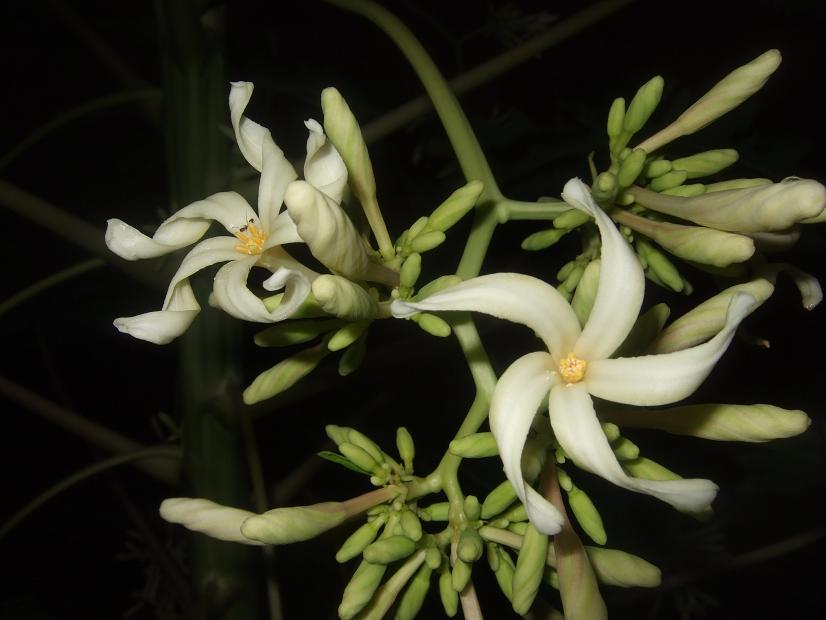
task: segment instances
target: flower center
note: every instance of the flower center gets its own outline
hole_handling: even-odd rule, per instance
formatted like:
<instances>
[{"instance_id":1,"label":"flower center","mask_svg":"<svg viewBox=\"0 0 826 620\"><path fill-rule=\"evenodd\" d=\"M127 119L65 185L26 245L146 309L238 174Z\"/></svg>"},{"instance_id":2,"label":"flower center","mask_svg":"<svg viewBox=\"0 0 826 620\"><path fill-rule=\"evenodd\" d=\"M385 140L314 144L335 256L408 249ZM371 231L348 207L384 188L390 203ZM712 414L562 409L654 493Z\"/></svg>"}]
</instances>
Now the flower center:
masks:
<instances>
[{"instance_id":1,"label":"flower center","mask_svg":"<svg viewBox=\"0 0 826 620\"><path fill-rule=\"evenodd\" d=\"M579 382L584 378L587 366L587 362L578 358L571 352L564 358L559 361L559 372L566 384L571 384Z\"/></svg>"},{"instance_id":2,"label":"flower center","mask_svg":"<svg viewBox=\"0 0 826 620\"><path fill-rule=\"evenodd\" d=\"M264 231L256 226L252 218L246 224L232 234L241 242L234 248L239 252L250 255L258 255L262 253L268 236Z\"/></svg>"}]
</instances>

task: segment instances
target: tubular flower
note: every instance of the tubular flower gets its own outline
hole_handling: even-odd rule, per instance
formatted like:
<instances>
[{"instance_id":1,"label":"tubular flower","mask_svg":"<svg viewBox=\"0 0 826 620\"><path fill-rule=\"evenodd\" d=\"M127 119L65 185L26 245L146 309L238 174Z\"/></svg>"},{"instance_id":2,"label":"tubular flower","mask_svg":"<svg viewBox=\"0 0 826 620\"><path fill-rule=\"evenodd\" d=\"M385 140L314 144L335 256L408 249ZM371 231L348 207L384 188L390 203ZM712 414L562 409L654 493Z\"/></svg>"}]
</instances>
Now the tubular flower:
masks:
<instances>
[{"instance_id":1,"label":"tubular flower","mask_svg":"<svg viewBox=\"0 0 826 620\"><path fill-rule=\"evenodd\" d=\"M497 441L505 472L525 506L533 524L548 535L559 531L564 520L556 509L525 482L521 467L521 454L537 409L547 396L551 423L558 444L578 466L624 488L654 496L682 510L697 511L709 505L719 488L711 481L699 479L652 481L627 476L618 462L596 416L591 396L620 403L645 406L672 403L689 396L701 384L728 346L739 323L757 304L752 296L741 294L732 297L722 329L707 342L673 353L609 359L625 339L639 314L644 292L644 274L634 254L605 213L594 202L586 186L576 178L567 183L561 197L572 206L595 218L602 240L599 284L591 314L582 329L571 305L553 287L533 277L511 273L495 274L474 278L417 302L395 301L392 308L396 317L407 317L420 310L435 311L450 310L477 311L532 327L548 350L527 354L516 361L502 374L493 393L490 409L490 427Z\"/></svg>"},{"instance_id":2,"label":"tubular flower","mask_svg":"<svg viewBox=\"0 0 826 620\"><path fill-rule=\"evenodd\" d=\"M213 221L219 222L231 234L202 240L186 255L170 284L161 310L115 320L115 326L121 331L158 344L168 343L185 332L200 310L188 278L209 265L226 262L215 275L213 292L216 304L233 317L256 322L276 322L289 317L309 294L312 280L319 274L297 262L279 246L304 240L288 211L280 211L288 190L298 175L273 140L268 129L243 116L253 90L252 83L237 82L232 84L229 100L231 119L239 149L249 164L261 173L257 214L237 192L223 192L186 206L162 223L151 238L118 219L109 219L105 241L111 250L125 259L132 260L161 256L195 243L205 234ZM342 197L347 180L346 167L335 149L327 140L319 124L311 119L305 123L309 131L304 172L307 183L337 206ZM286 289L281 302L272 312L245 286L249 273L253 266L263 267L274 273L264 283L264 288L272 290Z\"/></svg>"}]
</instances>

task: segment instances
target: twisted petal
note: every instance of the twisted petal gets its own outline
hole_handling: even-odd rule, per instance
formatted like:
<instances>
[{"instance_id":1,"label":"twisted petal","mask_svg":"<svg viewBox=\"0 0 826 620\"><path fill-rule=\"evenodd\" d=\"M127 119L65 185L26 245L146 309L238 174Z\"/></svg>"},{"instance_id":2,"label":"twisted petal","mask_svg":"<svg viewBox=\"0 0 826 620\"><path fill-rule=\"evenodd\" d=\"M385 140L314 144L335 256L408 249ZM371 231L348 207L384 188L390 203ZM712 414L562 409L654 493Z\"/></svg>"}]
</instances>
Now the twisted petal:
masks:
<instances>
[{"instance_id":1,"label":"twisted petal","mask_svg":"<svg viewBox=\"0 0 826 620\"><path fill-rule=\"evenodd\" d=\"M280 305L272 313L267 310L263 301L249 290L246 284L250 269L258 262L258 256L249 256L231 262L223 266L215 276L213 292L216 304L229 314L239 319L263 323L276 322L287 318L298 308L309 292L310 284L306 277L300 272L287 269L277 269L274 275L267 282L274 288L286 287L285 295Z\"/></svg>"},{"instance_id":2,"label":"twisted petal","mask_svg":"<svg viewBox=\"0 0 826 620\"><path fill-rule=\"evenodd\" d=\"M725 323L720 332L704 344L669 353L627 358L596 360L589 364L585 381L588 391L595 396L616 402L637 405L661 405L675 402L693 393L706 377L728 346L738 325L752 311L755 300L749 295L738 293L733 296L728 308Z\"/></svg>"},{"instance_id":3,"label":"twisted petal","mask_svg":"<svg viewBox=\"0 0 826 620\"><path fill-rule=\"evenodd\" d=\"M491 400L490 413L490 427L496 439L506 475L526 509L531 521L538 530L549 535L560 531L564 520L557 510L537 492L526 483L523 477L521 463L525 442L537 409L556 381L553 358L546 352L536 352L521 357L506 370L498 381Z\"/></svg>"},{"instance_id":4,"label":"twisted petal","mask_svg":"<svg viewBox=\"0 0 826 620\"><path fill-rule=\"evenodd\" d=\"M302 241L297 228L289 213L286 211L279 214L274 219L269 228L267 240L264 247L266 251L284 244L298 242Z\"/></svg>"},{"instance_id":5,"label":"twisted petal","mask_svg":"<svg viewBox=\"0 0 826 620\"><path fill-rule=\"evenodd\" d=\"M229 105L232 125L235 133L237 143L242 154L251 166L260 172L263 168L263 144L265 137L270 132L266 128L243 116L245 110L252 95L254 86L249 82L232 82L229 98Z\"/></svg>"},{"instance_id":6,"label":"twisted petal","mask_svg":"<svg viewBox=\"0 0 826 620\"><path fill-rule=\"evenodd\" d=\"M304 169L304 176L307 182L323 192L337 203L341 203L348 176L346 165L333 144L328 141L321 126L317 121L310 119L304 123L309 131L306 149L307 153Z\"/></svg>"},{"instance_id":7,"label":"twisted petal","mask_svg":"<svg viewBox=\"0 0 826 620\"><path fill-rule=\"evenodd\" d=\"M625 339L637 319L644 295L644 274L636 256L605 212L594 202L589 190L579 179L573 178L565 186L561 196L567 203L594 217L600 232L602 243L599 284L593 308L573 351L576 356L588 360L594 360L609 357Z\"/></svg>"},{"instance_id":8,"label":"twisted petal","mask_svg":"<svg viewBox=\"0 0 826 620\"><path fill-rule=\"evenodd\" d=\"M183 218L194 218L204 220L213 220L219 222L228 232L233 233L245 225L251 220L258 221L257 215L244 198L236 192L221 192L212 195L205 199L197 201L179 210L161 225L153 238L164 243L170 234L167 228L169 224L174 223Z\"/></svg>"},{"instance_id":9,"label":"twisted petal","mask_svg":"<svg viewBox=\"0 0 826 620\"><path fill-rule=\"evenodd\" d=\"M516 273L499 273L477 277L437 293L420 302L395 301L391 307L395 317L402 318L410 316L421 310L432 311L460 310L482 312L489 315L525 325L530 328L540 337L553 355L561 356L566 351L570 352L580 332L578 319L568 302L551 286L536 278Z\"/></svg>"},{"instance_id":10,"label":"twisted petal","mask_svg":"<svg viewBox=\"0 0 826 620\"><path fill-rule=\"evenodd\" d=\"M261 223L265 231L272 234L283 200L287 185L298 177L292 165L286 160L282 150L274 142L270 134L267 131L262 140L262 166L258 197L258 211Z\"/></svg>"},{"instance_id":11,"label":"twisted petal","mask_svg":"<svg viewBox=\"0 0 826 620\"><path fill-rule=\"evenodd\" d=\"M581 468L600 476L613 483L626 489L654 496L681 510L698 511L708 506L716 495L718 488L712 481L697 479L652 481L629 477L621 468L595 414L587 386L583 383L557 386L552 387L549 398L549 406L551 422L556 439L569 457Z\"/></svg>"},{"instance_id":12,"label":"twisted petal","mask_svg":"<svg viewBox=\"0 0 826 620\"><path fill-rule=\"evenodd\" d=\"M216 539L252 545L260 545L264 543L246 538L241 532L241 525L246 519L255 515L254 513L244 510L221 505L206 499L179 497L164 500L161 504L159 512L161 517L171 523L178 523L191 530L204 533Z\"/></svg>"},{"instance_id":13,"label":"twisted petal","mask_svg":"<svg viewBox=\"0 0 826 620\"><path fill-rule=\"evenodd\" d=\"M118 330L137 338L159 344L167 344L185 332L201 309L192 291L188 278L198 271L214 263L235 260L240 254L233 248L237 242L233 237L215 237L201 242L191 250L183 260L178 270L171 280L163 306L161 310L130 317L117 318L114 323Z\"/></svg>"}]
</instances>

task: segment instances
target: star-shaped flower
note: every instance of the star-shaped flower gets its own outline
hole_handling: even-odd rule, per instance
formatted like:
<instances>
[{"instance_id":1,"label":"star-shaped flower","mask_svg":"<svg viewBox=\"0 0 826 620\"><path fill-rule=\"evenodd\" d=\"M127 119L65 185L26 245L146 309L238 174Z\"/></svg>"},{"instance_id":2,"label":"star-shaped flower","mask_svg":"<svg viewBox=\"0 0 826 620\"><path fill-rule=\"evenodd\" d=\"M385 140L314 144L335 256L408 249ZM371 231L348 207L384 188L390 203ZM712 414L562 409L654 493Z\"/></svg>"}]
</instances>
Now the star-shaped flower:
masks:
<instances>
[{"instance_id":1,"label":"star-shaped flower","mask_svg":"<svg viewBox=\"0 0 826 620\"><path fill-rule=\"evenodd\" d=\"M422 311L477 311L529 326L543 340L548 350L528 354L515 361L499 378L490 404L490 426L498 444L505 471L537 529L550 535L559 531L564 520L555 508L524 481L520 457L536 411L547 397L554 436L569 458L582 468L627 489L652 495L682 510L697 511L709 505L719 488L711 481L699 479L653 481L629 477L619 464L597 418L591 396L632 405L660 405L679 401L695 391L727 348L739 323L755 308L755 299L741 293L732 298L723 328L707 342L684 350L664 354L610 359L631 330L638 316L644 293L644 274L634 254L604 211L594 202L587 187L577 178L566 183L562 196L567 203L594 217L602 239L599 286L591 314L582 329L573 308L553 287L534 277L511 273L494 274L474 278L418 302L394 301L393 313L400 318Z\"/></svg>"}]
</instances>

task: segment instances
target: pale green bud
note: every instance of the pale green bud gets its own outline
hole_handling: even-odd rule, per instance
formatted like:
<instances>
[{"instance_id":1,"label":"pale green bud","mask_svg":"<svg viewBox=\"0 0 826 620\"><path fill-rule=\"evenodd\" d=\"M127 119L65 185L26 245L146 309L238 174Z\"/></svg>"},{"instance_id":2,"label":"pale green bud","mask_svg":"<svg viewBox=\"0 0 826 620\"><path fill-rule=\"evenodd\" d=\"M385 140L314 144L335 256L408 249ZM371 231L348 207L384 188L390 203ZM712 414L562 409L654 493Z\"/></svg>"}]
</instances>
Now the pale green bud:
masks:
<instances>
[{"instance_id":1,"label":"pale green bud","mask_svg":"<svg viewBox=\"0 0 826 620\"><path fill-rule=\"evenodd\" d=\"M342 523L348 516L347 510L338 502L325 502L308 506L278 508L264 513L247 518L241 525L241 532L245 537L267 544L277 545L293 543L310 539Z\"/></svg>"},{"instance_id":2,"label":"pale green bud","mask_svg":"<svg viewBox=\"0 0 826 620\"><path fill-rule=\"evenodd\" d=\"M432 569L426 564L419 568L416 574L410 582L400 600L395 615L395 620L413 620L419 612L423 604L430 586L430 581Z\"/></svg>"},{"instance_id":3,"label":"pale green bud","mask_svg":"<svg viewBox=\"0 0 826 620\"><path fill-rule=\"evenodd\" d=\"M644 457L639 457L636 459L623 462L622 467L628 474L634 477L649 480L659 481L664 480L677 480L683 478L675 473L656 462Z\"/></svg>"},{"instance_id":4,"label":"pale green bud","mask_svg":"<svg viewBox=\"0 0 826 620\"><path fill-rule=\"evenodd\" d=\"M366 320L364 321L357 321L346 325L335 332L329 340L327 346L330 351L337 351L346 348L355 342L367 329L372 321Z\"/></svg>"},{"instance_id":5,"label":"pale green bud","mask_svg":"<svg viewBox=\"0 0 826 620\"><path fill-rule=\"evenodd\" d=\"M661 571L656 566L637 556L618 550L593 547L587 547L587 553L597 579L603 584L624 587L658 587L661 582Z\"/></svg>"},{"instance_id":6,"label":"pale green bud","mask_svg":"<svg viewBox=\"0 0 826 620\"><path fill-rule=\"evenodd\" d=\"M364 358L366 351L366 332L350 346L346 350L339 360L338 369L339 376L347 376L359 368Z\"/></svg>"},{"instance_id":7,"label":"pale green bud","mask_svg":"<svg viewBox=\"0 0 826 620\"><path fill-rule=\"evenodd\" d=\"M361 447L349 442L343 442L338 447L339 451L356 466L368 472L378 474L381 469L379 463L365 450Z\"/></svg>"},{"instance_id":8,"label":"pale green bud","mask_svg":"<svg viewBox=\"0 0 826 620\"><path fill-rule=\"evenodd\" d=\"M383 463L385 460L385 455L376 443L358 430L348 427L347 432L348 441L364 450L378 463Z\"/></svg>"},{"instance_id":9,"label":"pale green bud","mask_svg":"<svg viewBox=\"0 0 826 620\"><path fill-rule=\"evenodd\" d=\"M737 232L752 232L785 230L802 221L820 216L826 206L826 188L815 180L790 178L778 183L736 190L717 191L689 198L667 196L642 189L634 189L633 194L638 203L653 210L715 228Z\"/></svg>"},{"instance_id":10,"label":"pale green bud","mask_svg":"<svg viewBox=\"0 0 826 620\"><path fill-rule=\"evenodd\" d=\"M733 179L714 183L706 185L706 192L714 192L735 189L741 189L766 185L772 185L772 180L765 178L742 178L738 179Z\"/></svg>"},{"instance_id":11,"label":"pale green bud","mask_svg":"<svg viewBox=\"0 0 826 620\"><path fill-rule=\"evenodd\" d=\"M666 195L673 196L689 197L698 196L706 192L706 186L701 183L693 183L695 184L682 185L662 190L661 193Z\"/></svg>"},{"instance_id":12,"label":"pale green bud","mask_svg":"<svg viewBox=\"0 0 826 620\"><path fill-rule=\"evenodd\" d=\"M590 262L584 271L572 299L571 305L574 310L581 325L585 325L587 321L594 304L598 288L600 271L600 260L595 260Z\"/></svg>"},{"instance_id":13,"label":"pale green bud","mask_svg":"<svg viewBox=\"0 0 826 620\"><path fill-rule=\"evenodd\" d=\"M610 442L616 441L620 436L620 432L619 428L616 424L603 422L601 425L606 439Z\"/></svg>"},{"instance_id":14,"label":"pale green bud","mask_svg":"<svg viewBox=\"0 0 826 620\"><path fill-rule=\"evenodd\" d=\"M339 617L343 620L350 620L370 602L384 575L387 566L380 564L374 564L364 560L359 565L350 581L345 588L338 610Z\"/></svg>"},{"instance_id":15,"label":"pale green bud","mask_svg":"<svg viewBox=\"0 0 826 620\"><path fill-rule=\"evenodd\" d=\"M520 245L522 249L528 251L537 251L545 249L557 243L563 236L570 231L562 229L551 228L534 233L525 238Z\"/></svg>"},{"instance_id":16,"label":"pale green bud","mask_svg":"<svg viewBox=\"0 0 826 620\"><path fill-rule=\"evenodd\" d=\"M616 98L612 103L608 114L606 131L611 143L613 145L618 137L622 134L624 125L625 111L625 102L624 98ZM612 151L615 149L612 147Z\"/></svg>"},{"instance_id":17,"label":"pale green bud","mask_svg":"<svg viewBox=\"0 0 826 620\"><path fill-rule=\"evenodd\" d=\"M257 333L254 338L255 344L262 347L281 347L304 343L312 340L324 333L334 330L341 326L343 322L337 319L305 319L281 322Z\"/></svg>"},{"instance_id":18,"label":"pale green bud","mask_svg":"<svg viewBox=\"0 0 826 620\"><path fill-rule=\"evenodd\" d=\"M566 491L570 492L574 487L573 483L569 475L561 468L557 467L556 469L557 479L559 483L560 487Z\"/></svg>"},{"instance_id":19,"label":"pale green bud","mask_svg":"<svg viewBox=\"0 0 826 620\"><path fill-rule=\"evenodd\" d=\"M467 520L470 521L475 521L480 518L481 508L478 498L474 495L467 495L464 500L463 505L463 511Z\"/></svg>"},{"instance_id":20,"label":"pale green bud","mask_svg":"<svg viewBox=\"0 0 826 620\"><path fill-rule=\"evenodd\" d=\"M672 171L650 180L649 187L652 191L660 192L677 187L683 184L687 178L687 174L685 171L677 170L672 170Z\"/></svg>"},{"instance_id":21,"label":"pale green bud","mask_svg":"<svg viewBox=\"0 0 826 620\"><path fill-rule=\"evenodd\" d=\"M739 158L738 152L734 149L716 149L695 154L691 156L677 159L672 162L674 170L686 171L688 179L698 178L715 174L735 163Z\"/></svg>"},{"instance_id":22,"label":"pale green bud","mask_svg":"<svg viewBox=\"0 0 826 620\"><path fill-rule=\"evenodd\" d=\"M643 170L647 154L644 150L638 148L633 150L629 156L623 161L620 167L617 179L618 185L624 188L633 184L635 180L639 177Z\"/></svg>"},{"instance_id":23,"label":"pale green bud","mask_svg":"<svg viewBox=\"0 0 826 620\"><path fill-rule=\"evenodd\" d=\"M548 537L529 524L526 530L518 556L513 579L512 605L515 612L519 614L526 614L531 607L541 584L547 556L548 544Z\"/></svg>"},{"instance_id":24,"label":"pale green bud","mask_svg":"<svg viewBox=\"0 0 826 620\"><path fill-rule=\"evenodd\" d=\"M665 328L651 346L650 353L666 353L685 349L705 341L723 329L728 308L734 295L741 293L749 294L755 301L751 309L752 312L763 303L774 291L774 286L766 279L758 278L753 281L733 286L703 302Z\"/></svg>"},{"instance_id":25,"label":"pale green bud","mask_svg":"<svg viewBox=\"0 0 826 620\"><path fill-rule=\"evenodd\" d=\"M427 216L422 216L414 222L414 224L408 229L406 243L408 244L424 231L427 226L429 219Z\"/></svg>"},{"instance_id":26,"label":"pale green bud","mask_svg":"<svg viewBox=\"0 0 826 620\"><path fill-rule=\"evenodd\" d=\"M481 558L484 548L484 544L476 529L466 529L462 531L457 547L457 555L463 561L469 563L475 562Z\"/></svg>"},{"instance_id":27,"label":"pale green bud","mask_svg":"<svg viewBox=\"0 0 826 620\"><path fill-rule=\"evenodd\" d=\"M336 554L335 558L339 563L343 563L361 554L367 546L371 544L375 539L379 531L386 521L386 515L381 515L376 519L361 526L346 539Z\"/></svg>"},{"instance_id":28,"label":"pale green bud","mask_svg":"<svg viewBox=\"0 0 826 620\"><path fill-rule=\"evenodd\" d=\"M650 178L655 178L672 171L672 165L671 161L663 159L654 159L645 166L645 175Z\"/></svg>"},{"instance_id":29,"label":"pale green bud","mask_svg":"<svg viewBox=\"0 0 826 620\"><path fill-rule=\"evenodd\" d=\"M459 276L453 275L447 275L439 277L420 288L417 293L412 299L415 301L420 301L440 291L460 283L462 280Z\"/></svg>"},{"instance_id":30,"label":"pale green bud","mask_svg":"<svg viewBox=\"0 0 826 620\"><path fill-rule=\"evenodd\" d=\"M450 325L443 319L431 313L421 312L409 318L414 322L424 331L436 337L448 337L451 333Z\"/></svg>"},{"instance_id":31,"label":"pale green bud","mask_svg":"<svg viewBox=\"0 0 826 620\"><path fill-rule=\"evenodd\" d=\"M640 130L645 124L656 108L660 100L664 84L664 79L660 76L655 76L640 88L631 101L626 112L623 124L624 131L632 135Z\"/></svg>"},{"instance_id":32,"label":"pale green bud","mask_svg":"<svg viewBox=\"0 0 826 620\"><path fill-rule=\"evenodd\" d=\"M472 564L466 562L458 558L452 568L452 587L455 592L461 593L467 585L471 577L472 569Z\"/></svg>"},{"instance_id":33,"label":"pale green bud","mask_svg":"<svg viewBox=\"0 0 826 620\"><path fill-rule=\"evenodd\" d=\"M444 232L457 223L466 213L472 209L484 188L483 182L474 180L453 192L429 217L429 229Z\"/></svg>"},{"instance_id":34,"label":"pale green bud","mask_svg":"<svg viewBox=\"0 0 826 620\"><path fill-rule=\"evenodd\" d=\"M422 527L418 517L412 510L406 510L400 514L400 525L405 536L415 542L419 541L422 537Z\"/></svg>"},{"instance_id":35,"label":"pale green bud","mask_svg":"<svg viewBox=\"0 0 826 620\"><path fill-rule=\"evenodd\" d=\"M450 570L445 570L440 574L439 581L439 589L441 601L446 615L451 618L455 616L458 610L459 599L457 591L453 587L452 578L452 574Z\"/></svg>"},{"instance_id":36,"label":"pale green bud","mask_svg":"<svg viewBox=\"0 0 826 620\"><path fill-rule=\"evenodd\" d=\"M631 441L625 437L619 437L612 445L612 449L619 460L630 460L635 459L640 455L639 447Z\"/></svg>"},{"instance_id":37,"label":"pale green bud","mask_svg":"<svg viewBox=\"0 0 826 620\"><path fill-rule=\"evenodd\" d=\"M585 212L578 209L570 209L553 219L554 228L571 230L578 227L592 219L590 215Z\"/></svg>"},{"instance_id":38,"label":"pale green bud","mask_svg":"<svg viewBox=\"0 0 826 620\"><path fill-rule=\"evenodd\" d=\"M674 265L669 261L665 255L648 243L641 239L636 239L636 246L637 250L644 258L649 270L652 271L659 281L676 292L680 292L684 286L682 278Z\"/></svg>"},{"instance_id":39,"label":"pale green bud","mask_svg":"<svg viewBox=\"0 0 826 620\"><path fill-rule=\"evenodd\" d=\"M564 281L574 270L580 263L580 262L576 260L572 260L567 263L557 272L556 277L558 281Z\"/></svg>"},{"instance_id":40,"label":"pale green bud","mask_svg":"<svg viewBox=\"0 0 826 620\"><path fill-rule=\"evenodd\" d=\"M659 429L675 434L692 436L715 440L728 441L761 442L798 435L808 428L811 421L803 411L784 409L769 405L744 405L705 404L677 407L665 410L631 410L612 413L609 418L624 426Z\"/></svg>"},{"instance_id":41,"label":"pale green bud","mask_svg":"<svg viewBox=\"0 0 826 620\"><path fill-rule=\"evenodd\" d=\"M352 279L363 279L367 277L369 260L364 244L352 223L341 207L325 194L305 181L294 181L288 186L283 198L291 218L295 222L299 235L305 242L313 255L323 264L331 270Z\"/></svg>"},{"instance_id":42,"label":"pale green bud","mask_svg":"<svg viewBox=\"0 0 826 620\"><path fill-rule=\"evenodd\" d=\"M321 361L329 352L325 344L306 349L280 362L268 370L261 373L253 381L243 392L244 403L250 405L273 397L290 388L316 368Z\"/></svg>"},{"instance_id":43,"label":"pale green bud","mask_svg":"<svg viewBox=\"0 0 826 620\"><path fill-rule=\"evenodd\" d=\"M433 570L437 570L441 566L443 559L441 551L436 547L429 547L426 551L425 559L425 563Z\"/></svg>"},{"instance_id":44,"label":"pale green bud","mask_svg":"<svg viewBox=\"0 0 826 620\"><path fill-rule=\"evenodd\" d=\"M671 124L638 146L651 153L679 137L691 134L706 126L738 106L761 88L780 64L781 56L777 50L769 50L754 60L730 73L684 112Z\"/></svg>"},{"instance_id":45,"label":"pale green bud","mask_svg":"<svg viewBox=\"0 0 826 620\"><path fill-rule=\"evenodd\" d=\"M491 491L484 500L481 509L481 519L489 519L499 514L510 506L516 499L516 493L510 481L506 480Z\"/></svg>"},{"instance_id":46,"label":"pale green bud","mask_svg":"<svg viewBox=\"0 0 826 620\"><path fill-rule=\"evenodd\" d=\"M221 505L206 499L180 497L166 499L161 503L159 512L161 517L168 522L182 525L190 530L202 533L216 539L250 545L259 545L264 543L249 538L242 534L241 527L244 522L255 514L249 511Z\"/></svg>"},{"instance_id":47,"label":"pale green bud","mask_svg":"<svg viewBox=\"0 0 826 620\"><path fill-rule=\"evenodd\" d=\"M412 437L408 430L404 427L398 427L396 434L396 443L398 452L403 462L404 466L407 471L413 471L413 462L415 455L415 445Z\"/></svg>"},{"instance_id":48,"label":"pale green bud","mask_svg":"<svg viewBox=\"0 0 826 620\"><path fill-rule=\"evenodd\" d=\"M520 536L524 536L530 524L528 521L524 520L524 521L514 523L510 523L507 527L508 530Z\"/></svg>"},{"instance_id":49,"label":"pale green bud","mask_svg":"<svg viewBox=\"0 0 826 620\"><path fill-rule=\"evenodd\" d=\"M421 254L413 253L406 258L400 270L400 284L409 288L413 287L418 279L421 271Z\"/></svg>"},{"instance_id":50,"label":"pale green bud","mask_svg":"<svg viewBox=\"0 0 826 620\"><path fill-rule=\"evenodd\" d=\"M416 546L415 542L406 536L398 535L394 535L379 540L371 544L364 549L363 556L366 561L377 564L388 564L404 558L412 554L415 550Z\"/></svg>"},{"instance_id":51,"label":"pale green bud","mask_svg":"<svg viewBox=\"0 0 826 620\"><path fill-rule=\"evenodd\" d=\"M617 178L612 172L602 172L597 177L592 188L592 197L599 203L604 203L611 202L618 192Z\"/></svg>"},{"instance_id":52,"label":"pale green bud","mask_svg":"<svg viewBox=\"0 0 826 620\"><path fill-rule=\"evenodd\" d=\"M377 310L376 301L360 286L341 276L327 274L320 276L313 281L312 287L313 295L325 311L340 318L352 321L368 320L374 318Z\"/></svg>"},{"instance_id":53,"label":"pale green bud","mask_svg":"<svg viewBox=\"0 0 826 620\"><path fill-rule=\"evenodd\" d=\"M493 546L497 562L496 568L491 565L498 583L503 593L509 601L513 602L513 578L515 571L515 566L509 554L497 546Z\"/></svg>"},{"instance_id":54,"label":"pale green bud","mask_svg":"<svg viewBox=\"0 0 826 620\"><path fill-rule=\"evenodd\" d=\"M447 521L449 518L449 514L450 506L449 502L437 502L419 510L419 516L426 521Z\"/></svg>"},{"instance_id":55,"label":"pale green bud","mask_svg":"<svg viewBox=\"0 0 826 620\"><path fill-rule=\"evenodd\" d=\"M603 546L607 540L607 535L600 515L587 494L574 486L568 494L569 504L578 522L587 535L595 542Z\"/></svg>"},{"instance_id":56,"label":"pale green bud","mask_svg":"<svg viewBox=\"0 0 826 620\"><path fill-rule=\"evenodd\" d=\"M459 439L452 440L449 445L449 449L452 454L466 458L479 458L497 456L499 453L495 438L491 432L482 432L469 435Z\"/></svg>"},{"instance_id":57,"label":"pale green bud","mask_svg":"<svg viewBox=\"0 0 826 620\"><path fill-rule=\"evenodd\" d=\"M338 446L342 443L349 441L348 434L349 428L330 424L325 426L325 432L330 439Z\"/></svg>"},{"instance_id":58,"label":"pale green bud","mask_svg":"<svg viewBox=\"0 0 826 620\"><path fill-rule=\"evenodd\" d=\"M436 230L431 230L433 231L424 232L417 236L409 244L409 246L413 252L422 253L434 249L440 245L445 241L446 237L443 232Z\"/></svg>"}]
</instances>

